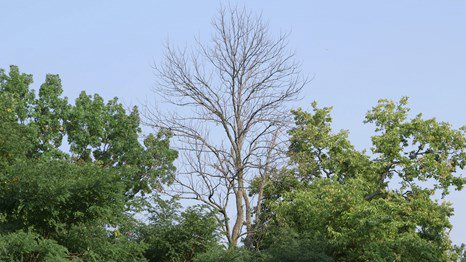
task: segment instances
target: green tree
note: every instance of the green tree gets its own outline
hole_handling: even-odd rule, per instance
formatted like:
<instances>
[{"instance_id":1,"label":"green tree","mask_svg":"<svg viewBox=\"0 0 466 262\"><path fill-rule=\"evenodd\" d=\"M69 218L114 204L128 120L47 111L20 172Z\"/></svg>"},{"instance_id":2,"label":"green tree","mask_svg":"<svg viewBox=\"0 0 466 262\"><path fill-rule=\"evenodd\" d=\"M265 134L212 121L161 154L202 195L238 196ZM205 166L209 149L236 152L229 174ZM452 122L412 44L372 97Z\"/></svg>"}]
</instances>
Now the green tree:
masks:
<instances>
[{"instance_id":1,"label":"green tree","mask_svg":"<svg viewBox=\"0 0 466 262\"><path fill-rule=\"evenodd\" d=\"M0 235L0 259L3 261L67 261L68 251L66 248L56 243L56 241L42 238L40 235L30 232L18 231L13 233L5 234Z\"/></svg>"},{"instance_id":2,"label":"green tree","mask_svg":"<svg viewBox=\"0 0 466 262\"><path fill-rule=\"evenodd\" d=\"M190 207L183 211L180 211L179 203L172 201L163 201L159 199L156 204L157 209L151 211L152 215L149 224L141 227L140 232L140 237L143 242L148 244L148 248L145 253L145 257L150 261L192 261L196 255L206 252L209 249L218 245L219 237L219 225L213 212L202 206L196 206Z\"/></svg>"},{"instance_id":3,"label":"green tree","mask_svg":"<svg viewBox=\"0 0 466 262\"><path fill-rule=\"evenodd\" d=\"M34 139L35 133L33 129L27 126L18 123L14 109L16 106L16 102L9 93L0 92L0 121L2 124L2 128L0 128L0 170L2 170L13 163L21 159L25 158L28 152L32 151L33 146L30 142Z\"/></svg>"},{"instance_id":4,"label":"green tree","mask_svg":"<svg viewBox=\"0 0 466 262\"><path fill-rule=\"evenodd\" d=\"M228 248L218 245L213 247L212 247L205 252L204 253L200 253L196 255L193 261L200 262L210 262L223 261L234 262L255 261L265 261L266 258L262 256L262 254L250 250L244 247Z\"/></svg>"},{"instance_id":5,"label":"green tree","mask_svg":"<svg viewBox=\"0 0 466 262\"><path fill-rule=\"evenodd\" d=\"M29 87L33 82L32 75L20 73L18 66L10 66L10 70L8 74L5 73L4 69L0 69L0 90L2 95L8 95L11 100L14 101L12 111L14 112L17 119L20 123L24 123L31 113L31 106L34 100L34 93Z\"/></svg>"},{"instance_id":6,"label":"green tree","mask_svg":"<svg viewBox=\"0 0 466 262\"><path fill-rule=\"evenodd\" d=\"M461 189L465 181L458 173L464 169L466 157L466 140L463 129L453 129L450 124L431 119L424 120L420 114L409 120L407 99L403 98L397 103L387 100L380 100L378 105L368 112L365 122L374 124L377 132L372 138L371 154L356 150L348 140L347 131L331 132L330 108L320 109L313 103L314 113L309 113L299 110L294 111L296 126L290 131L291 139L289 154L293 168L271 178L267 188L266 210L270 219L263 237L263 250L272 249L281 231L288 235L296 235L296 240L319 241L324 253L339 261L367 260L372 261L449 261L457 256L448 234L452 226L449 220L453 213L451 204L434 200L435 193L448 194L450 188Z\"/></svg>"},{"instance_id":7,"label":"green tree","mask_svg":"<svg viewBox=\"0 0 466 262\"><path fill-rule=\"evenodd\" d=\"M76 100L74 105L69 104L67 98L62 96L61 79L56 75L47 75L45 83L41 85L37 98L30 86L33 76L20 73L17 67L12 66L8 75L0 69L0 119L2 123L0 134L0 256L3 260L36 261L46 261L61 258L81 260L108 261L144 261L143 254L147 246L139 241L134 235L139 223L133 219L130 211L142 204L140 193L151 192L170 180L174 171L173 163L178 153L170 148L170 133L162 131L155 135L151 134L141 141L141 130L137 107L128 113L115 97L107 103L98 95L91 97L83 93ZM70 147L70 152L62 150L65 136Z\"/></svg>"},{"instance_id":8,"label":"green tree","mask_svg":"<svg viewBox=\"0 0 466 262\"><path fill-rule=\"evenodd\" d=\"M171 181L175 168L172 163L177 157L177 152L169 147L170 133L164 130L155 135L149 134L141 144L139 137L141 133L139 112L136 106L127 114L122 104L115 98L105 103L102 97L96 94L92 98L83 91L75 101L75 106L70 109L66 126L66 131L72 156L79 162L94 162L107 168L116 167L128 181L128 193L134 195L142 191L147 193L160 188L162 184Z\"/></svg>"},{"instance_id":9,"label":"green tree","mask_svg":"<svg viewBox=\"0 0 466 262\"><path fill-rule=\"evenodd\" d=\"M37 99L34 102L31 114L30 125L37 131L36 154L48 155L53 158L61 158L66 155L59 148L62 144L63 138L65 134L65 124L67 113L70 107L66 97L61 97L63 91L60 79L58 75L52 75L48 74L46 77L45 82L40 86Z\"/></svg>"}]
</instances>

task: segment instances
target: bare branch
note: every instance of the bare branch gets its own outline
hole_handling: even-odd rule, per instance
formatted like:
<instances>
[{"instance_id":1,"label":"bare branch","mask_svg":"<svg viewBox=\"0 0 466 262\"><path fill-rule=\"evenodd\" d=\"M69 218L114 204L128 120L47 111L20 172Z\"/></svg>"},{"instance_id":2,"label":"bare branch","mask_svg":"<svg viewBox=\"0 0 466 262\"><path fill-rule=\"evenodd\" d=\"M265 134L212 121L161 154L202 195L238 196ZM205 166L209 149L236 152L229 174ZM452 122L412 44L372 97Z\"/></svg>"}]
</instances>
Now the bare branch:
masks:
<instances>
[{"instance_id":1,"label":"bare branch","mask_svg":"<svg viewBox=\"0 0 466 262\"><path fill-rule=\"evenodd\" d=\"M176 49L167 43L163 60L154 67L157 77L156 94L173 107L175 112L164 114L150 108L146 110L146 122L155 128L165 128L170 130L177 139L178 149L181 153L182 168L179 170L173 192L185 198L198 200L218 212L224 233L230 245L235 246L243 233L243 225L246 224L246 235L251 238L254 231L251 218L254 212L257 223L262 198L262 192L271 168L280 164L285 157L282 149L287 140L284 130L290 121L288 103L295 100L304 86L308 83L308 79L300 76L299 64L294 60L294 52L287 52L288 34L281 34L277 37L272 37L263 19L242 8L230 7L220 9L218 17L212 20L213 32L210 45L196 39L196 46L191 51ZM259 179L259 194L251 196L251 182L255 179ZM227 211L232 209L236 211L233 220Z\"/></svg>"}]
</instances>

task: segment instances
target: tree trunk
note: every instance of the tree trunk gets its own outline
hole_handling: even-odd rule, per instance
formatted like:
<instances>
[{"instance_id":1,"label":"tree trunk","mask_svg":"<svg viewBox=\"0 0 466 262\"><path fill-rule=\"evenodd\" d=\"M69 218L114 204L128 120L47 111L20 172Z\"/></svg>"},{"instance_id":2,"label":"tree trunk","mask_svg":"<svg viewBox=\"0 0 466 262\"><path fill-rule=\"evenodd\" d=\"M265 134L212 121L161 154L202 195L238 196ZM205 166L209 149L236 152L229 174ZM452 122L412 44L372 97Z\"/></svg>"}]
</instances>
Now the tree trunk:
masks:
<instances>
[{"instance_id":1,"label":"tree trunk","mask_svg":"<svg viewBox=\"0 0 466 262\"><path fill-rule=\"evenodd\" d=\"M243 200L244 184L242 176L242 171L240 171L238 175L238 185L237 189L235 193L236 209L236 218L235 223L232 230L232 235L231 239L230 248L238 246L237 245L238 239L240 238L241 230L243 224L244 212Z\"/></svg>"}]
</instances>

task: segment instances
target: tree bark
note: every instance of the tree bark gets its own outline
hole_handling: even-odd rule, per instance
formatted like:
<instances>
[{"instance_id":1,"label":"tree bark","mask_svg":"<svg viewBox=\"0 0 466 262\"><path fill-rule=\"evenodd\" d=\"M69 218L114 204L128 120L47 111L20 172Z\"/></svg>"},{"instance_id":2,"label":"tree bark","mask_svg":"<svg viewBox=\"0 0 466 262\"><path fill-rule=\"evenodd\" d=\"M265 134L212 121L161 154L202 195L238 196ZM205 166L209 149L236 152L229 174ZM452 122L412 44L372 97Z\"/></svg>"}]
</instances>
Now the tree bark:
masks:
<instances>
[{"instance_id":1,"label":"tree bark","mask_svg":"<svg viewBox=\"0 0 466 262\"><path fill-rule=\"evenodd\" d=\"M156 109L146 108L146 122L156 128L166 128L174 134L180 152L182 165L179 169L174 185L171 189L172 194L185 198L197 200L219 213L218 220L222 226L227 241L231 247L237 246L242 235L246 234L246 239L253 239L253 211L256 212L256 223L259 218L260 206L253 207L250 201L250 182L254 179L267 179L269 166L268 154L274 150L270 142L277 130L289 122L289 108L285 105L295 99L308 80L300 76L298 64L294 60L294 54L286 51L287 35L283 33L276 38L269 36L268 29L259 16L255 16L246 10L234 7L220 10L219 15L213 22L214 33L212 39L212 45L206 45L197 40L197 48L190 54L167 45L164 60L154 68L159 78L155 91L163 100L178 109L170 113L162 113ZM231 220L226 210L235 209L234 216ZM261 204L263 187L258 196L257 206ZM262 172L266 176L257 176ZM266 184L261 182L261 188ZM232 223L231 233L229 223Z\"/></svg>"}]
</instances>

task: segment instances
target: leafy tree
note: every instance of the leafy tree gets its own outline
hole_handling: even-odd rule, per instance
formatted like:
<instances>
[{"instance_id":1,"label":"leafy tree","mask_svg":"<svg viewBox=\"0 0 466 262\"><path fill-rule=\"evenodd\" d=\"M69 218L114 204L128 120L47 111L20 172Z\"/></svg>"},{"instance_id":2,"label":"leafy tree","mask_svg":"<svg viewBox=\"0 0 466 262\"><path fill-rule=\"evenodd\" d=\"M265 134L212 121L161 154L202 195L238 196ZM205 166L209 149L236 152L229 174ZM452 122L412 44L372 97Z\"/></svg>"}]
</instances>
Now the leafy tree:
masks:
<instances>
[{"instance_id":1,"label":"leafy tree","mask_svg":"<svg viewBox=\"0 0 466 262\"><path fill-rule=\"evenodd\" d=\"M288 227L284 227L282 228L272 229L268 239L269 242L266 249L262 251L263 255L263 261L269 261L273 262L284 261L333 261L335 260L326 253L327 244L324 239L309 235L303 232L299 233Z\"/></svg>"},{"instance_id":2,"label":"leafy tree","mask_svg":"<svg viewBox=\"0 0 466 262\"><path fill-rule=\"evenodd\" d=\"M138 225L128 211L133 210L140 201L142 193L161 188L162 184L170 181L174 169L173 162L177 155L176 151L172 150L169 143L170 133L162 131L155 135L148 135L143 141L139 139L141 132L137 107L128 113L116 98L105 104L102 98L96 94L93 98L82 93L74 105L68 104L67 98L62 96L61 79L56 75L47 75L45 83L41 85L37 98L29 86L32 82L32 76L20 73L17 67L12 66L8 75L1 69L0 74L0 118L2 125L0 132L0 245L3 259L35 261L63 258L81 260L114 261L144 261L143 253L147 247L132 235ZM70 147L70 152L62 150L65 136Z\"/></svg>"},{"instance_id":3,"label":"leafy tree","mask_svg":"<svg viewBox=\"0 0 466 262\"><path fill-rule=\"evenodd\" d=\"M399 194L391 193L386 196L369 201L365 200L365 196L370 193L372 188L363 179L347 179L344 184L330 180L318 179L305 190L286 194L284 200L276 209L279 224L283 223L297 232L306 232L307 239L324 239L327 254L339 261L351 261L358 260L379 261L383 260L396 261L448 261L451 249L451 242L448 237L448 231L451 227L449 220L453 210L449 204L438 204L430 199L431 194L419 192L407 199Z\"/></svg>"},{"instance_id":4,"label":"leafy tree","mask_svg":"<svg viewBox=\"0 0 466 262\"><path fill-rule=\"evenodd\" d=\"M225 247L219 245L213 247L209 249L203 253L197 254L193 261L200 262L207 262L226 261L233 262L254 261L264 261L265 257L263 257L261 253L254 252L244 247L230 248L226 249Z\"/></svg>"},{"instance_id":5,"label":"leafy tree","mask_svg":"<svg viewBox=\"0 0 466 262\"><path fill-rule=\"evenodd\" d=\"M20 229L32 226L43 235L49 236L59 229L65 229L71 225L99 218L112 219L125 208L123 200L119 195L123 195L123 185L120 179L109 170L102 169L91 164L82 166L64 161L39 161L19 163L8 168L2 175L1 205L2 213L6 215L6 222L3 223L2 228Z\"/></svg>"},{"instance_id":6,"label":"leafy tree","mask_svg":"<svg viewBox=\"0 0 466 262\"><path fill-rule=\"evenodd\" d=\"M61 81L58 75L53 75L47 74L45 81L40 87L38 97L34 102L31 114L30 124L37 132L36 153L48 155L53 158L62 158L66 155L59 150L65 133L64 127L66 119L66 114L70 107L66 97L61 97L63 91L62 88Z\"/></svg>"},{"instance_id":7,"label":"leafy tree","mask_svg":"<svg viewBox=\"0 0 466 262\"><path fill-rule=\"evenodd\" d=\"M59 75L47 75L45 83L40 86L38 98L29 86L32 82L32 76L20 72L16 66L11 66L9 74L0 69L0 83L2 114L2 119L8 119L9 130L5 130L5 138L17 132L24 136L24 130L28 129L28 135L36 138L29 137L26 144L27 151L23 152L30 158L36 158L65 159L70 157L79 162L94 162L106 168L119 167L121 175L126 177L128 184L128 193L134 195L141 191L150 192L154 189L160 189L161 185L171 181L175 168L172 163L177 157L177 152L169 147L170 132L163 130L154 135L150 133L141 143L140 139L141 133L139 112L136 106L128 114L117 98L112 99L106 103L100 95L89 96L83 91L72 105L68 104L68 99L62 96L63 92ZM59 148L64 142L65 135L71 151L65 152ZM8 140L11 146L15 146L16 140Z\"/></svg>"},{"instance_id":8,"label":"leafy tree","mask_svg":"<svg viewBox=\"0 0 466 262\"><path fill-rule=\"evenodd\" d=\"M14 109L16 106L16 100L12 98L11 94L0 92L0 121L2 124L2 128L0 128L0 171L17 161L26 157L27 153L33 150L33 145L29 142L34 139L35 135L34 129L18 123Z\"/></svg>"},{"instance_id":9,"label":"leafy tree","mask_svg":"<svg viewBox=\"0 0 466 262\"><path fill-rule=\"evenodd\" d=\"M122 104L119 103L116 97L105 104L103 98L96 94L92 97L82 92L76 100L75 106L70 109L66 128L71 154L77 161L94 162L105 167L116 167L128 180L129 184L128 193L134 195L141 191L150 192L154 189L160 189L161 184L169 182L175 169L172 163L177 158L177 152L169 148L170 133L163 130L156 135L148 135L141 145L139 138L141 131L139 114L136 106L128 115Z\"/></svg>"},{"instance_id":10,"label":"leafy tree","mask_svg":"<svg viewBox=\"0 0 466 262\"><path fill-rule=\"evenodd\" d=\"M263 250L271 249L277 240L273 237L279 226L294 234L298 234L295 239L319 240L327 256L340 261L368 260L413 261L448 261L457 257L448 235L451 225L449 219L454 211L449 203L432 200L436 192L447 195L450 188L461 189L465 181L458 173L463 170L466 158L466 140L463 129L453 129L449 124L432 119L423 119L421 114L408 120L407 98L403 98L397 103L384 99L367 114L365 123L374 123L377 132L372 138L373 146L369 155L366 151L357 151L348 140L346 131L333 133L331 129L330 108L320 109L313 103L314 113L308 113L301 110L294 111L296 126L290 131L291 139L289 154L295 169L271 179L267 188L266 210L270 219L263 237Z\"/></svg>"},{"instance_id":11,"label":"leafy tree","mask_svg":"<svg viewBox=\"0 0 466 262\"><path fill-rule=\"evenodd\" d=\"M116 237L111 237L111 232L131 222L126 214L125 187L124 181L111 169L104 169L94 164L78 165L65 160L44 160L40 161L27 161L10 166L0 177L2 182L0 193L0 213L4 219L0 225L0 232L4 233L30 230L47 239L51 239L66 247L70 255L85 259L92 257L102 260L117 260L123 257L127 257L127 261L142 257L143 248L132 248L135 244L124 236ZM115 227L112 231L109 227Z\"/></svg>"},{"instance_id":12,"label":"leafy tree","mask_svg":"<svg viewBox=\"0 0 466 262\"><path fill-rule=\"evenodd\" d=\"M68 261L68 250L64 247L56 243L56 241L42 238L40 235L31 232L17 231L17 232L1 235L0 236L0 259L3 261Z\"/></svg>"},{"instance_id":13,"label":"leafy tree","mask_svg":"<svg viewBox=\"0 0 466 262\"><path fill-rule=\"evenodd\" d=\"M300 177L300 181L311 181L315 178L323 177L328 178L334 177L338 180L342 180L347 177L354 176L355 174L368 172L369 158L362 152L357 151L348 139L348 131L344 130L336 133L332 133L331 123L332 119L330 115L332 109L327 107L319 109L316 102L312 103L313 114L308 113L300 109L293 111L296 126L289 132L291 136L291 142L288 153L293 164L297 165L297 173Z\"/></svg>"},{"instance_id":14,"label":"leafy tree","mask_svg":"<svg viewBox=\"0 0 466 262\"><path fill-rule=\"evenodd\" d=\"M194 198L203 202L208 206L193 206L183 210L176 200L163 200L155 193L152 200L146 194L161 191L162 185L173 182L177 152L170 148L171 131L163 129L142 139L138 108L127 110L115 98L106 102L101 96L81 93L73 105L64 97L60 77L48 74L37 95L29 87L33 76L21 72L13 65L8 73L0 69L0 221L0 260L13 261L318 261L464 261L464 246L453 246L449 237L453 209L450 203L434 198L447 196L451 189L461 190L466 181L460 174L466 166L466 128L455 129L450 124L432 119L424 119L421 114L410 118L406 97L397 102L383 99L366 114L365 122L376 127L370 151L356 149L348 139L348 131L333 132L331 126L331 108L318 108L314 102L312 114L299 109L292 111L296 125L290 130L289 167L271 164L278 159L271 148L279 142L277 133L267 133L266 150L256 158L258 175L247 181L248 193L236 191L238 179L230 180L226 196L233 194L239 212L235 221L229 221L226 212L227 202L209 201L218 193L215 185L206 180L208 192L191 188ZM222 179L238 173L240 162L224 163L231 154L219 147ZM194 173L206 171L204 164L208 163L210 172L217 167L204 158L193 157L190 163ZM148 223L144 224L132 216L143 208L150 213ZM204 138L200 133L190 141L189 134L183 133L199 153L206 144L195 144ZM235 247L244 223L246 227L244 247ZM256 197L261 199L254 208L247 199ZM230 229L230 222L236 223L236 229ZM213 147L209 154L217 152ZM68 145L69 151L62 150Z\"/></svg>"},{"instance_id":15,"label":"leafy tree","mask_svg":"<svg viewBox=\"0 0 466 262\"><path fill-rule=\"evenodd\" d=\"M214 213L202 206L197 206L189 207L181 213L179 203L173 201L163 201L157 200L156 210L152 210L152 216L149 224L141 227L140 234L140 239L149 246L145 253L145 257L150 261L192 261L194 257L198 254L206 252L208 249L217 245L219 238L219 226Z\"/></svg>"},{"instance_id":16,"label":"leafy tree","mask_svg":"<svg viewBox=\"0 0 466 262\"><path fill-rule=\"evenodd\" d=\"M0 90L2 95L8 95L11 100L14 101L12 111L14 112L17 119L20 123L24 123L31 113L31 106L34 100L35 96L33 91L29 87L33 80L32 75L20 73L18 66L10 66L10 70L7 75L4 70L0 68Z\"/></svg>"}]
</instances>

